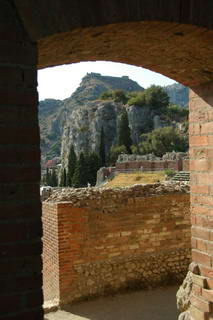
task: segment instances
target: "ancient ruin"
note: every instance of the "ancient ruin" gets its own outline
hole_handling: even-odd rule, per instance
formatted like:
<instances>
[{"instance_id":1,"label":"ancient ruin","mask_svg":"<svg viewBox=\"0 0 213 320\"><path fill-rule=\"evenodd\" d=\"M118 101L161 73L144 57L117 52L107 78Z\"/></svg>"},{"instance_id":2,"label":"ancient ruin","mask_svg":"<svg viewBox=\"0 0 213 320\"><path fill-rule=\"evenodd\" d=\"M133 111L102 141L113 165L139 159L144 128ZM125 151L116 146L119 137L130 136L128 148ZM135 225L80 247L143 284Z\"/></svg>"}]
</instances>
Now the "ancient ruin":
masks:
<instances>
[{"instance_id":1,"label":"ancient ruin","mask_svg":"<svg viewBox=\"0 0 213 320\"><path fill-rule=\"evenodd\" d=\"M130 289L149 289L164 285L181 283L185 277L191 258L191 238L189 204L189 185L184 183L175 183L165 182L164 184L136 185L132 187L113 189L88 188L78 189L70 188L62 189L56 188L43 204L43 219L44 233L43 238L44 250L43 255L44 271L44 296L46 304L62 304Z\"/></svg>"},{"instance_id":2,"label":"ancient ruin","mask_svg":"<svg viewBox=\"0 0 213 320\"><path fill-rule=\"evenodd\" d=\"M39 320L43 319L42 266L41 256L42 248L42 240L41 205L39 192L40 170L40 157L37 109L38 102L36 69L66 63L90 60L107 60L123 62L144 67L163 74L185 85L190 87L190 124L189 128L190 136L191 205L192 243L192 260L197 264L198 272L193 279L193 283L190 313L191 318L195 320L210 320L212 316L213 288L212 224L213 200L212 195L213 121L212 100L213 82L213 43L212 39L213 17L212 1L158 0L142 1L92 1L88 7L84 1L66 0L58 1L34 0L0 0L1 9L0 14L0 58L1 76L0 80L1 130L0 140L1 156L0 174L1 192L0 202L1 224L1 294L1 303L0 318L10 320L26 319Z\"/></svg>"}]
</instances>

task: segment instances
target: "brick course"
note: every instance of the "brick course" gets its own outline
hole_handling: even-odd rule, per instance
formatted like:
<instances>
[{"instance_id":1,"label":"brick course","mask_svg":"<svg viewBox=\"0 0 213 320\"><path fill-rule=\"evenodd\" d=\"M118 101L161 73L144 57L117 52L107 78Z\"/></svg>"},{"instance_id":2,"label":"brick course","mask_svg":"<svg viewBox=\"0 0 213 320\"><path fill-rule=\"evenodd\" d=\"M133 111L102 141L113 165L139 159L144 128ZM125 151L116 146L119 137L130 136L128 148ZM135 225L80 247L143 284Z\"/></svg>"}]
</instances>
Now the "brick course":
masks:
<instances>
[{"instance_id":1,"label":"brick course","mask_svg":"<svg viewBox=\"0 0 213 320\"><path fill-rule=\"evenodd\" d=\"M58 226L51 226L58 229L59 294L60 304L92 296L100 295L133 287L150 288L171 281L179 282L184 278L190 259L190 227L189 204L189 194L164 194L152 196L143 196L140 190L146 187L138 186L136 192L129 190L118 191L108 190L92 194L83 199L80 206L69 202L43 202L44 230L49 220L58 219ZM45 246L52 247L55 240L53 235L57 233L50 228L48 234L44 233L44 251L49 257L44 257L44 279L51 286L52 277L50 279L48 269L45 265L53 258Z\"/></svg>"}]
</instances>

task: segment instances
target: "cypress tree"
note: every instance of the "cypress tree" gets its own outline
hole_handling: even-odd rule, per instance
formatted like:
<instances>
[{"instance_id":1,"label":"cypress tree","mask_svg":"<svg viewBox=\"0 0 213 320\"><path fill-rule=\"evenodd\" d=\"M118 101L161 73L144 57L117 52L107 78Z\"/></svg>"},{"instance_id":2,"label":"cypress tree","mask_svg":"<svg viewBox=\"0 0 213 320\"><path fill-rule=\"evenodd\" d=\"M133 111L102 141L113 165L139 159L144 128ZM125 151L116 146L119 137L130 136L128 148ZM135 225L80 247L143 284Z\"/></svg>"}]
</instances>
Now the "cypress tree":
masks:
<instances>
[{"instance_id":1,"label":"cypress tree","mask_svg":"<svg viewBox=\"0 0 213 320\"><path fill-rule=\"evenodd\" d=\"M53 167L51 175L51 185L52 187L56 187L58 184L58 180L56 172L56 171Z\"/></svg>"},{"instance_id":2,"label":"cypress tree","mask_svg":"<svg viewBox=\"0 0 213 320\"><path fill-rule=\"evenodd\" d=\"M51 182L50 171L49 173L49 168L46 168L45 183L45 185L50 186Z\"/></svg>"},{"instance_id":3,"label":"cypress tree","mask_svg":"<svg viewBox=\"0 0 213 320\"><path fill-rule=\"evenodd\" d=\"M105 136L104 131L102 126L101 131L100 140L99 155L101 163L100 162L101 167L104 167L106 165L106 161L105 146Z\"/></svg>"},{"instance_id":4,"label":"cypress tree","mask_svg":"<svg viewBox=\"0 0 213 320\"><path fill-rule=\"evenodd\" d=\"M88 161L88 173L89 173L88 177L88 181L93 187L96 184L97 172L100 167L101 167L100 163L101 163L100 159L97 153L93 152L89 154Z\"/></svg>"},{"instance_id":5,"label":"cypress tree","mask_svg":"<svg viewBox=\"0 0 213 320\"><path fill-rule=\"evenodd\" d=\"M60 187L65 187L66 185L67 180L66 175L67 177L66 173L66 169L64 168L62 172L60 184Z\"/></svg>"},{"instance_id":6,"label":"cypress tree","mask_svg":"<svg viewBox=\"0 0 213 320\"><path fill-rule=\"evenodd\" d=\"M72 179L75 171L77 160L76 154L74 148L74 147L75 146L71 145L68 159L68 163L67 178L67 186L72 186Z\"/></svg>"},{"instance_id":7,"label":"cypress tree","mask_svg":"<svg viewBox=\"0 0 213 320\"><path fill-rule=\"evenodd\" d=\"M120 146L124 145L126 148L128 154L132 154L131 149L132 142L130 132L128 117L127 111L126 110L122 113L121 117L118 130L118 145Z\"/></svg>"},{"instance_id":8,"label":"cypress tree","mask_svg":"<svg viewBox=\"0 0 213 320\"><path fill-rule=\"evenodd\" d=\"M85 160L84 155L81 151L80 156L77 162L74 174L72 180L72 185L77 188L83 187L86 186L87 183L85 175Z\"/></svg>"}]
</instances>

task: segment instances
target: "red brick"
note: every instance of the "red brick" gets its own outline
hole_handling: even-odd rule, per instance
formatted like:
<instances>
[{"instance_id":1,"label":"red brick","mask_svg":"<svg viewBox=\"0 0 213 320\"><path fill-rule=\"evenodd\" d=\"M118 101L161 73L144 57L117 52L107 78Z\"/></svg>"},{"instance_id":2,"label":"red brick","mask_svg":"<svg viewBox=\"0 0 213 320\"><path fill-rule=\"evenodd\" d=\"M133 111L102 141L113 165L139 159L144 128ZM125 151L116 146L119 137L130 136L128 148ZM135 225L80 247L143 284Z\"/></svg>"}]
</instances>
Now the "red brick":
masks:
<instances>
[{"instance_id":1,"label":"red brick","mask_svg":"<svg viewBox=\"0 0 213 320\"><path fill-rule=\"evenodd\" d=\"M195 262L200 263L206 266L211 267L211 260L210 256L204 253L198 251L192 250L192 260Z\"/></svg>"},{"instance_id":2,"label":"red brick","mask_svg":"<svg viewBox=\"0 0 213 320\"><path fill-rule=\"evenodd\" d=\"M199 196L191 195L191 197L192 203L196 204L200 204L204 205L213 206L213 197L209 196Z\"/></svg>"},{"instance_id":3,"label":"red brick","mask_svg":"<svg viewBox=\"0 0 213 320\"><path fill-rule=\"evenodd\" d=\"M197 205L195 206L196 205L191 205L191 210L192 214L197 215L197 214L206 215L210 215L210 209L204 206Z\"/></svg>"},{"instance_id":4,"label":"red brick","mask_svg":"<svg viewBox=\"0 0 213 320\"><path fill-rule=\"evenodd\" d=\"M190 307L190 315L191 315L193 319L198 320L207 320L207 313L203 311L199 310L199 309L192 305Z\"/></svg>"},{"instance_id":5,"label":"red brick","mask_svg":"<svg viewBox=\"0 0 213 320\"><path fill-rule=\"evenodd\" d=\"M212 302L213 302L213 290L207 289L202 289L202 297L206 300Z\"/></svg>"},{"instance_id":6,"label":"red brick","mask_svg":"<svg viewBox=\"0 0 213 320\"><path fill-rule=\"evenodd\" d=\"M206 278L208 279L206 279L207 289L213 289L213 280L211 279Z\"/></svg>"},{"instance_id":7,"label":"red brick","mask_svg":"<svg viewBox=\"0 0 213 320\"><path fill-rule=\"evenodd\" d=\"M208 160L204 159L199 159L201 160L191 160L190 163L190 170L193 171L207 171L209 167L209 165Z\"/></svg>"},{"instance_id":8,"label":"red brick","mask_svg":"<svg viewBox=\"0 0 213 320\"><path fill-rule=\"evenodd\" d=\"M198 238L196 243L197 245L197 249L204 252L207 252L207 243L204 241L199 239Z\"/></svg>"},{"instance_id":9,"label":"red brick","mask_svg":"<svg viewBox=\"0 0 213 320\"><path fill-rule=\"evenodd\" d=\"M208 186L192 185L190 188L191 193L202 194L209 194L209 186Z\"/></svg>"},{"instance_id":10,"label":"red brick","mask_svg":"<svg viewBox=\"0 0 213 320\"><path fill-rule=\"evenodd\" d=\"M205 266L200 266L201 271L201 275L204 276L208 277L209 278L213 279L213 269L210 268Z\"/></svg>"},{"instance_id":11,"label":"red brick","mask_svg":"<svg viewBox=\"0 0 213 320\"><path fill-rule=\"evenodd\" d=\"M192 286L192 294L193 292L195 296L201 296L202 294L202 288L199 286L193 283Z\"/></svg>"},{"instance_id":12,"label":"red brick","mask_svg":"<svg viewBox=\"0 0 213 320\"><path fill-rule=\"evenodd\" d=\"M198 309L204 312L209 312L211 311L210 304L210 303L197 297L198 296L191 295L190 300L191 304L197 308ZM203 288L202 291L203 293Z\"/></svg>"},{"instance_id":13,"label":"red brick","mask_svg":"<svg viewBox=\"0 0 213 320\"><path fill-rule=\"evenodd\" d=\"M208 146L209 142L208 137L206 136L190 136L189 139L190 143L190 147Z\"/></svg>"},{"instance_id":14,"label":"red brick","mask_svg":"<svg viewBox=\"0 0 213 320\"><path fill-rule=\"evenodd\" d=\"M192 229L192 235L193 237L205 240L209 240L210 236L210 234L209 230L203 229L205 228L200 228L196 226L193 226Z\"/></svg>"}]
</instances>

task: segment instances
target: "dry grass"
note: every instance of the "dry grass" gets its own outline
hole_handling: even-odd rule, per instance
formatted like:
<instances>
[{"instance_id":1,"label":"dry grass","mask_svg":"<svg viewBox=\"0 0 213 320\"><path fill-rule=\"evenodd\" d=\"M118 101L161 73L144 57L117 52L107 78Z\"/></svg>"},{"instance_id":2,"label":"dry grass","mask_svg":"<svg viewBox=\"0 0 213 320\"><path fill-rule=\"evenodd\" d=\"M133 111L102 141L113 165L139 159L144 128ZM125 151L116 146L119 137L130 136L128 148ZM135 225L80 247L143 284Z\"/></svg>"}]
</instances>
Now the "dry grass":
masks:
<instances>
[{"instance_id":1,"label":"dry grass","mask_svg":"<svg viewBox=\"0 0 213 320\"><path fill-rule=\"evenodd\" d=\"M132 185L137 184L143 184L154 183L160 181L164 181L165 179L165 173L162 171L158 171L160 172L142 172L126 173L122 173L118 174L115 178L106 184L105 187L123 187Z\"/></svg>"}]
</instances>

